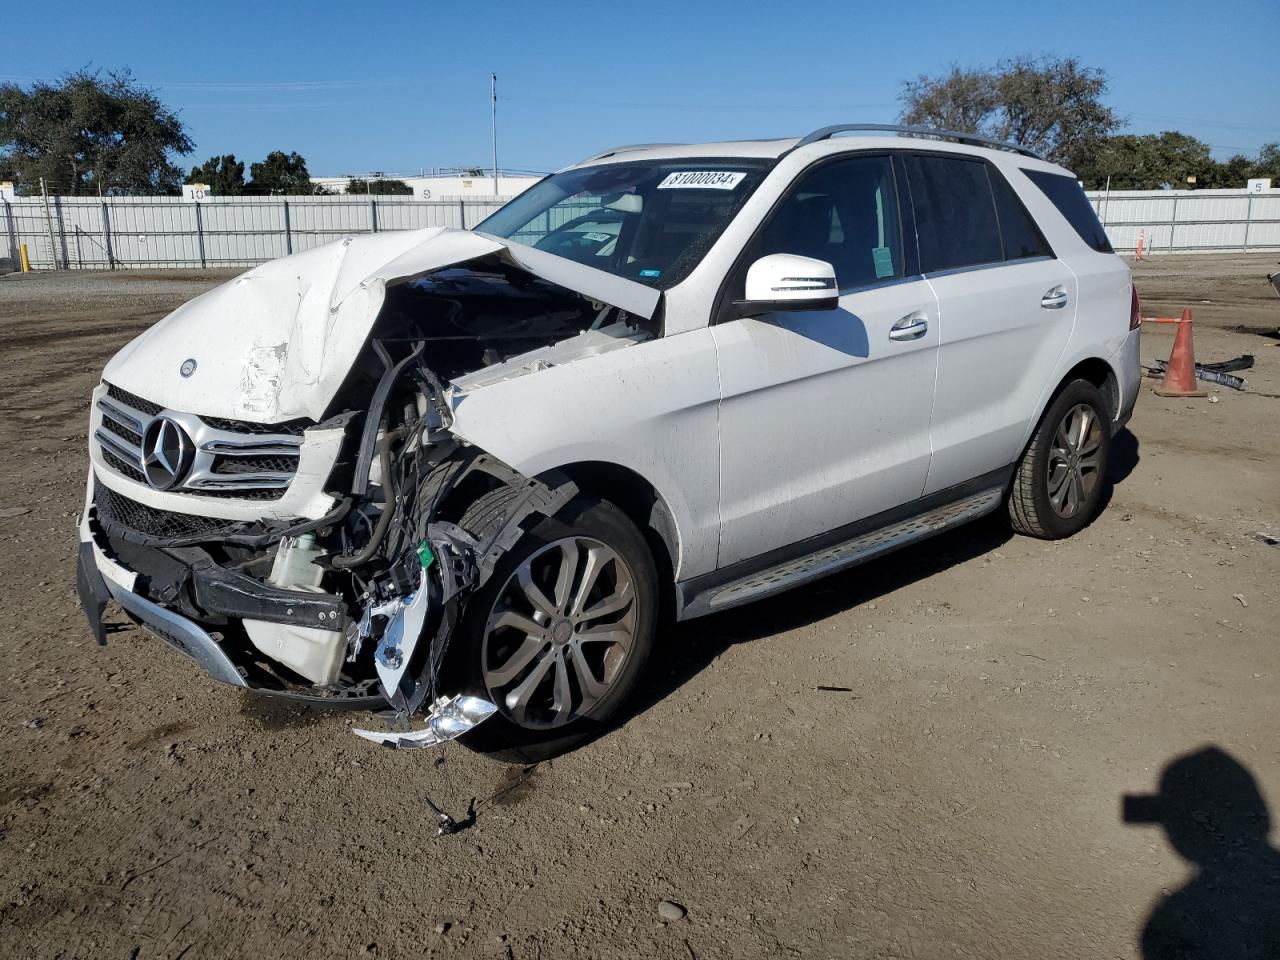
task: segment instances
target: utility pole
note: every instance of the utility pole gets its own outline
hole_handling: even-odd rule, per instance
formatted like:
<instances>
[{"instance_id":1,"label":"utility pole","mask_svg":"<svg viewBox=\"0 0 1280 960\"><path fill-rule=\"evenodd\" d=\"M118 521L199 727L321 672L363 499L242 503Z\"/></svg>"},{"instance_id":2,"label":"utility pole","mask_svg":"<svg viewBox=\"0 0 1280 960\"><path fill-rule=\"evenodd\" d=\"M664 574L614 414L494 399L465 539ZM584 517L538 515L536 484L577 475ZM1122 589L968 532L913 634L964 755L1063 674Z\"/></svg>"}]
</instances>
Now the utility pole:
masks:
<instances>
[{"instance_id":1,"label":"utility pole","mask_svg":"<svg viewBox=\"0 0 1280 960\"><path fill-rule=\"evenodd\" d=\"M499 194L498 179L497 139L496 122L496 106L497 102L496 87L496 73L491 73L491 95L492 117L492 141L493 163L492 169L493 183L493 193L496 198Z\"/></svg>"},{"instance_id":2,"label":"utility pole","mask_svg":"<svg viewBox=\"0 0 1280 960\"><path fill-rule=\"evenodd\" d=\"M57 251L54 238L53 224L49 204L49 199L44 178L40 176L40 183L46 218L51 255L52 269L56 271L58 267Z\"/></svg>"}]
</instances>

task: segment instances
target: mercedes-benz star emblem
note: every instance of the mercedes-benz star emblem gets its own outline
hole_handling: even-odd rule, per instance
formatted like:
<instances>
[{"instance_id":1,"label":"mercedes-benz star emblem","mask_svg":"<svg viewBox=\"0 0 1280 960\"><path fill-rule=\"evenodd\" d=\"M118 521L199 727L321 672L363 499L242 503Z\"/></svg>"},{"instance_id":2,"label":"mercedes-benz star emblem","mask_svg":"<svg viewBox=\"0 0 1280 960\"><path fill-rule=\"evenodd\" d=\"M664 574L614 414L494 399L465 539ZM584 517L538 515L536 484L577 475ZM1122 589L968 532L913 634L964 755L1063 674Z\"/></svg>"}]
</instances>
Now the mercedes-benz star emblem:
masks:
<instances>
[{"instance_id":1,"label":"mercedes-benz star emblem","mask_svg":"<svg viewBox=\"0 0 1280 960\"><path fill-rule=\"evenodd\" d=\"M193 358L188 358L181 364L180 371L180 375L184 378L188 378L192 376L196 369L197 365L197 361Z\"/></svg>"},{"instance_id":2,"label":"mercedes-benz star emblem","mask_svg":"<svg viewBox=\"0 0 1280 960\"><path fill-rule=\"evenodd\" d=\"M152 420L145 429L142 440L143 465L148 483L157 490L169 490L176 486L185 476L191 465L195 453L193 441L178 423L165 415Z\"/></svg>"}]
</instances>

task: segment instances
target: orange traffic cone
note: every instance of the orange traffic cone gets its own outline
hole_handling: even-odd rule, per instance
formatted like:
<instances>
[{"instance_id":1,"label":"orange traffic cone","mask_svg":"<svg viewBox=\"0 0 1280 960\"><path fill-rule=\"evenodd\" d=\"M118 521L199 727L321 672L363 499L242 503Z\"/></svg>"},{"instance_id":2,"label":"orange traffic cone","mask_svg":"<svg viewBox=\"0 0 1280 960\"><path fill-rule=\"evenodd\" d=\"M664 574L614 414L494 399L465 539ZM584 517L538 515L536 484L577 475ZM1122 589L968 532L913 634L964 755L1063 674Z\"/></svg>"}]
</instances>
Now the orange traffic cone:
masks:
<instances>
[{"instance_id":1,"label":"orange traffic cone","mask_svg":"<svg viewBox=\"0 0 1280 960\"><path fill-rule=\"evenodd\" d=\"M1198 388L1195 370L1191 309L1184 309L1181 319L1178 323L1173 346L1163 382L1152 391L1158 395L1169 397L1202 397L1207 395L1207 391Z\"/></svg>"},{"instance_id":2,"label":"orange traffic cone","mask_svg":"<svg viewBox=\"0 0 1280 960\"><path fill-rule=\"evenodd\" d=\"M1144 259L1143 255L1145 238L1145 228L1141 228L1136 248L1135 259L1140 261Z\"/></svg>"}]
</instances>

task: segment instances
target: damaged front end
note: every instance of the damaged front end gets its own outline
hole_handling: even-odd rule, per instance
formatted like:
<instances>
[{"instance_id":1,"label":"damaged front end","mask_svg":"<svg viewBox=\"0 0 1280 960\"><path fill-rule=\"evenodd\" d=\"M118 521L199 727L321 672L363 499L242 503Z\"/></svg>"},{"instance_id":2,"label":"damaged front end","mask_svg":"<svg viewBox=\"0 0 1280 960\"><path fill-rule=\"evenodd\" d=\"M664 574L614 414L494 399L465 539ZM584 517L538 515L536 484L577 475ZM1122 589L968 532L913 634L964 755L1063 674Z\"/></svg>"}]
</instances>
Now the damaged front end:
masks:
<instances>
[{"instance_id":1,"label":"damaged front end","mask_svg":"<svg viewBox=\"0 0 1280 960\"><path fill-rule=\"evenodd\" d=\"M330 355L311 363L310 395L289 378L305 348L288 341L273 353L274 379L266 390L261 367L240 369L254 384L169 384L128 375L146 360L185 377L203 361L172 363L173 329L165 330L149 353L145 336L127 348L126 362L113 361L94 397L91 424L89 489L81 524L77 586L95 638L105 643L103 609L113 599L129 617L193 659L213 678L245 689L338 706L390 710L395 732L355 731L373 741L401 747L428 746L463 734L495 711L480 691L450 688L447 654L467 598L486 583L496 564L537 518L554 515L577 492L571 480L553 473L529 478L453 433L454 417L467 395L489 383L592 357L652 337L658 297L622 289L616 299L642 314L597 298L623 281L583 277L580 265L543 263L536 273L501 244L457 264L436 249L442 240L474 253L475 237L459 240L432 230L422 237L422 254L396 250L391 265L346 288L333 278L328 301L314 305L330 341L342 341L330 324L353 304L375 312L362 321L368 336L342 369ZM499 516L469 523L471 506L496 490L505 490ZM253 273L249 299L271 304L278 287ZM204 368L235 363L233 343ZM247 393L268 417L245 419ZM241 353L261 361L269 352L251 344ZM189 328L183 353L203 348ZM311 277L298 301L305 304L320 278ZM305 332L300 306L292 333Z\"/></svg>"}]
</instances>

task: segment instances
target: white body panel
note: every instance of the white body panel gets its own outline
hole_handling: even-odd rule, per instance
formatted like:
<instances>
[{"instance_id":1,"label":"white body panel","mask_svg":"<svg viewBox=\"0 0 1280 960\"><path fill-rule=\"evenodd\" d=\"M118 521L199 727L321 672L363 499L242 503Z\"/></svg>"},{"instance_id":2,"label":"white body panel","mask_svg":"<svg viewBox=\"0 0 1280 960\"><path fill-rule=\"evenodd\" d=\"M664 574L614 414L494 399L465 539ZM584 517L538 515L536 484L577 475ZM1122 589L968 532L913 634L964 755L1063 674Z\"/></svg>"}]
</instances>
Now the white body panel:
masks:
<instances>
[{"instance_id":1,"label":"white body panel","mask_svg":"<svg viewBox=\"0 0 1280 960\"><path fill-rule=\"evenodd\" d=\"M934 456L925 493L937 492L1016 461L1038 411L1037 402L1071 338L1077 299L1075 278L1063 260L1039 259L931 276L928 281L940 303L940 338L937 387L931 431ZM1060 287L1067 295L1066 307L1043 308L1042 297Z\"/></svg>"},{"instance_id":2,"label":"white body panel","mask_svg":"<svg viewBox=\"0 0 1280 960\"><path fill-rule=\"evenodd\" d=\"M549 280L646 318L653 315L660 295L651 288L520 245L468 231L434 228L348 238L262 265L182 306L115 354L104 372L105 379L172 410L266 423L305 418L320 420L359 352L381 308L388 283L498 252L518 265ZM181 365L190 357L198 361L191 377L177 376Z\"/></svg>"},{"instance_id":3,"label":"white body panel","mask_svg":"<svg viewBox=\"0 0 1280 960\"><path fill-rule=\"evenodd\" d=\"M937 315L935 297L923 279L845 294L836 311L782 313L719 324L712 328L719 353L721 385L721 566L728 565L920 497L930 462L929 424L937 362L938 334L934 324L918 340L891 341L888 329L905 316L919 313L930 323Z\"/></svg>"},{"instance_id":4,"label":"white body panel","mask_svg":"<svg viewBox=\"0 0 1280 960\"><path fill-rule=\"evenodd\" d=\"M1025 428L1019 455L1047 403L1063 378L1081 362L1095 358L1106 361L1118 384L1117 420L1127 419L1136 399L1142 373L1138 351L1140 329L1128 329L1133 281L1128 265L1118 255L1098 252L1086 244L1043 193L1021 171L1038 170L1062 175L1068 172L1052 164L988 152L988 159L999 167L1041 229L1058 258L1071 271L1076 287L1071 333L1054 365L1042 372L1039 395L1032 405L1032 416Z\"/></svg>"},{"instance_id":5,"label":"white body panel","mask_svg":"<svg viewBox=\"0 0 1280 960\"><path fill-rule=\"evenodd\" d=\"M714 569L719 528L717 415L720 396L715 346L709 329L652 340L508 379L464 393L454 393L454 434L488 451L528 476L573 463L602 462L624 466L647 480L661 496L676 523L679 539L676 576L682 579Z\"/></svg>"}]
</instances>

